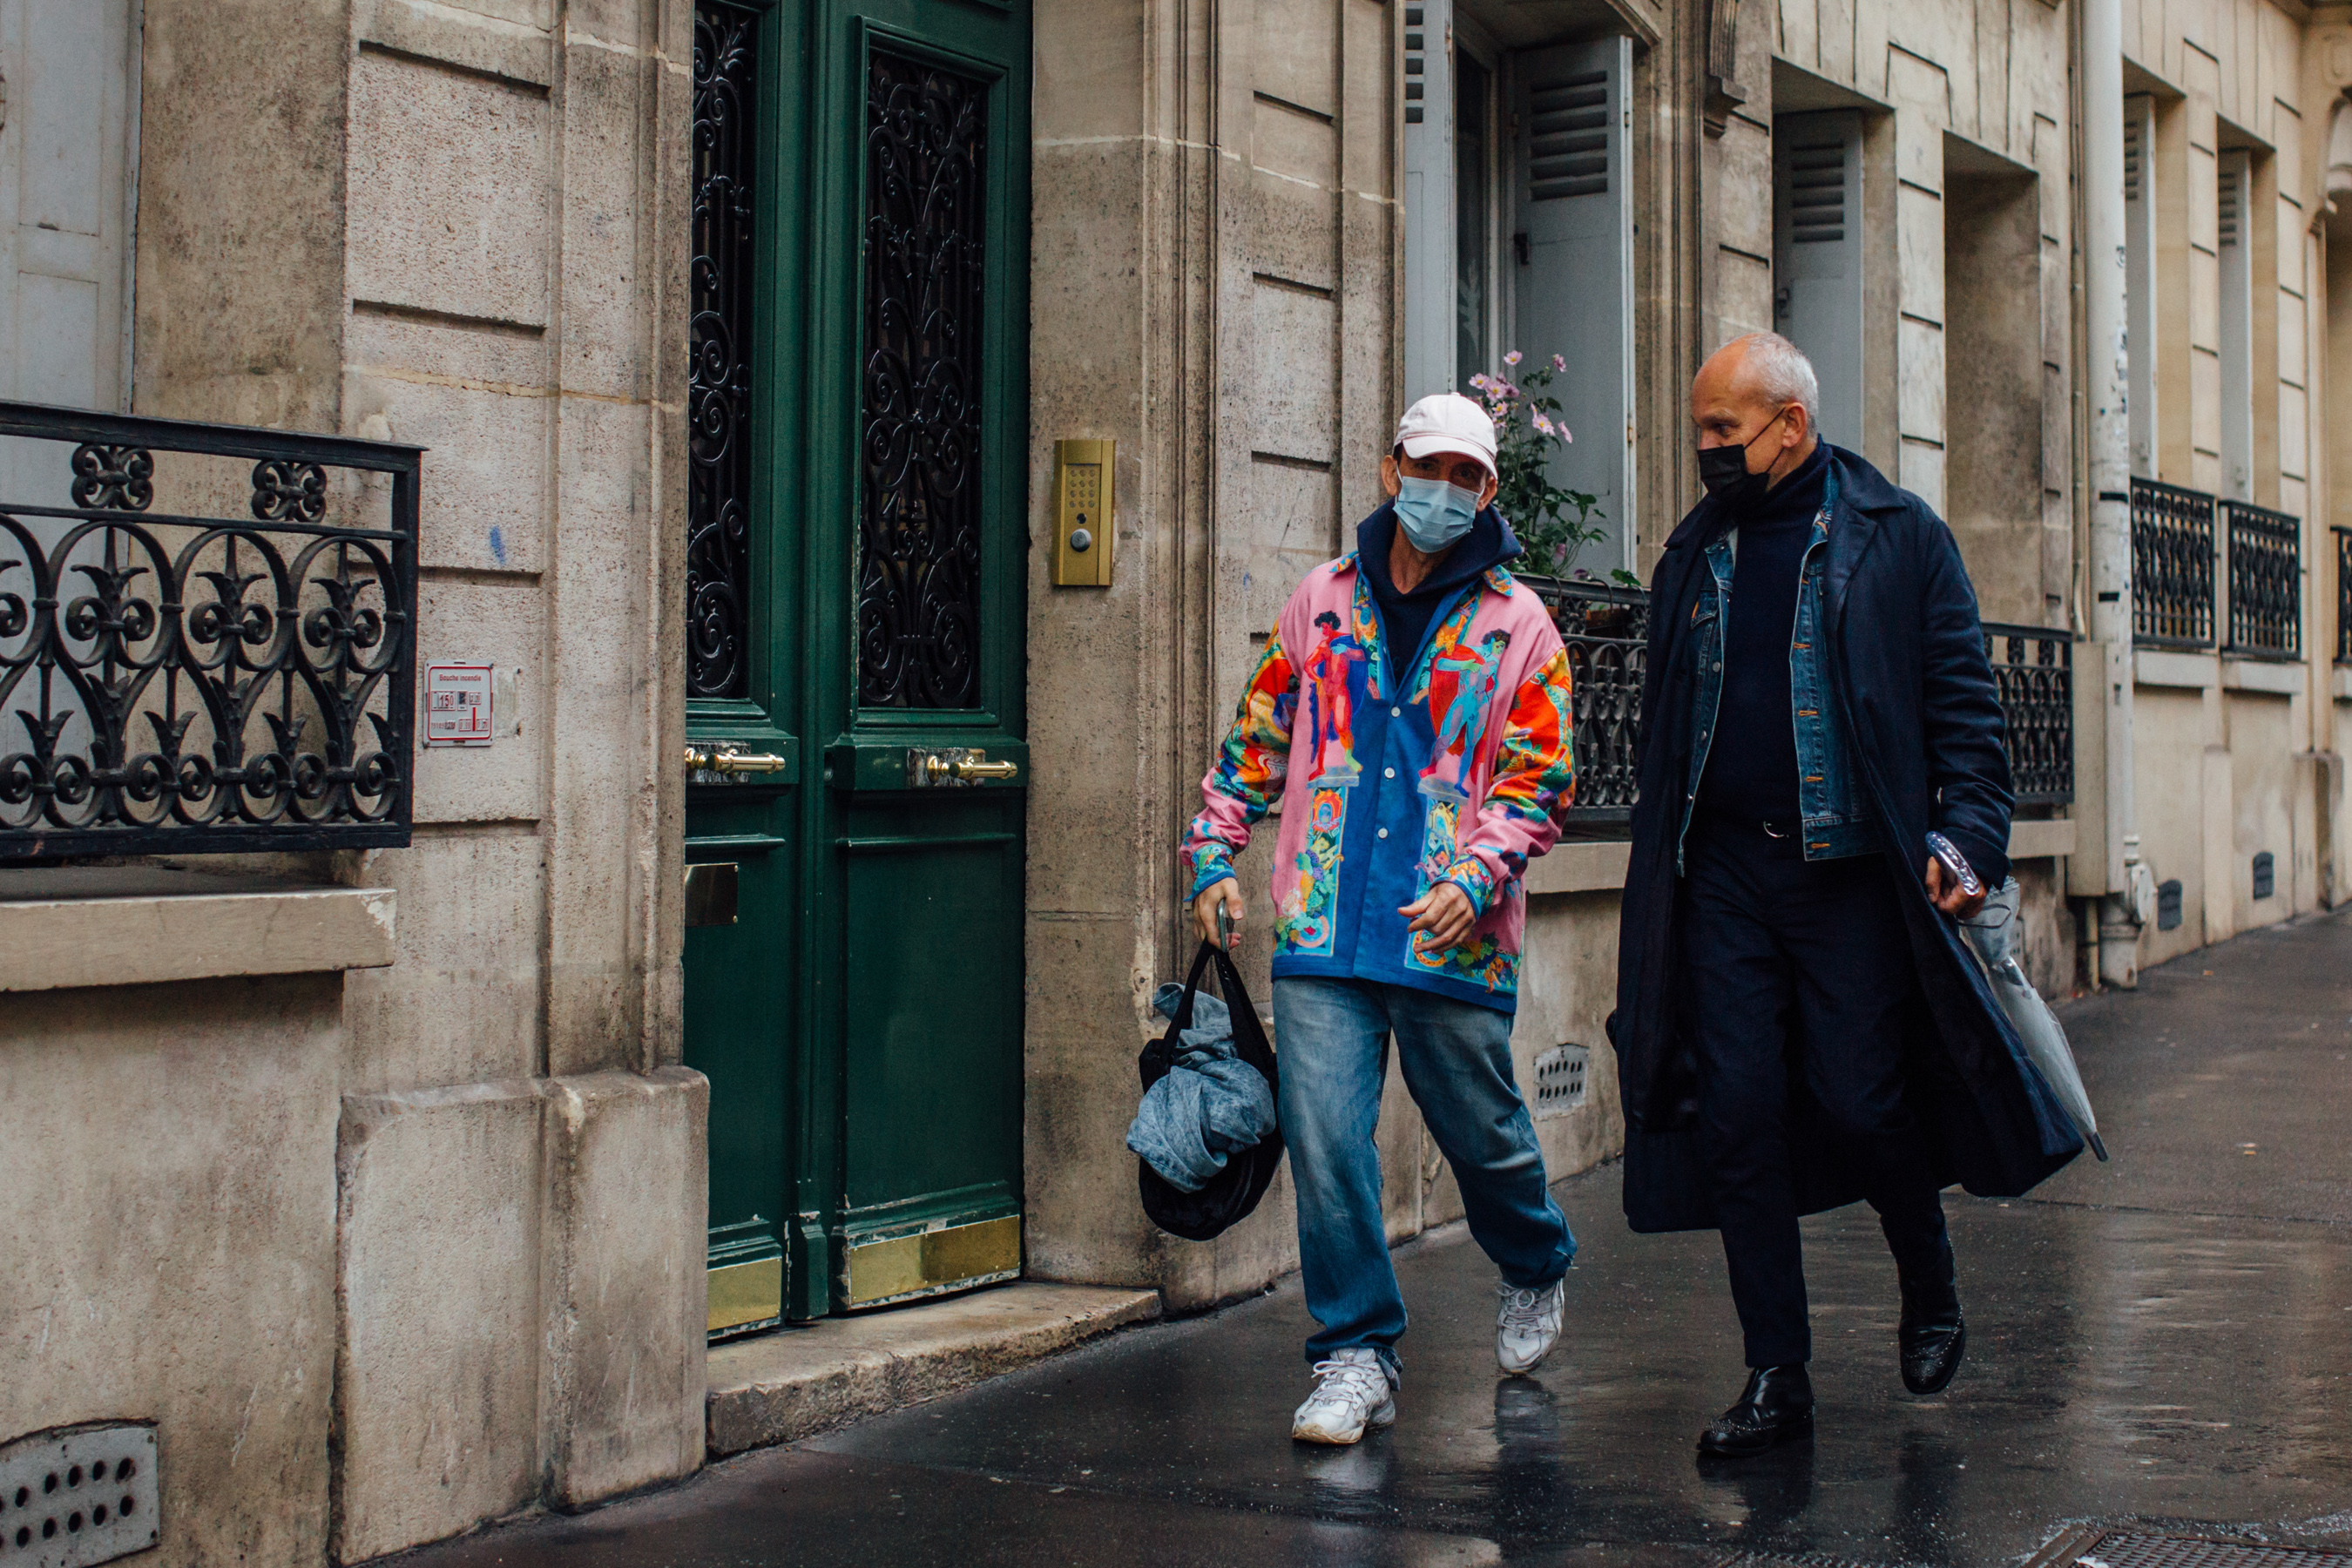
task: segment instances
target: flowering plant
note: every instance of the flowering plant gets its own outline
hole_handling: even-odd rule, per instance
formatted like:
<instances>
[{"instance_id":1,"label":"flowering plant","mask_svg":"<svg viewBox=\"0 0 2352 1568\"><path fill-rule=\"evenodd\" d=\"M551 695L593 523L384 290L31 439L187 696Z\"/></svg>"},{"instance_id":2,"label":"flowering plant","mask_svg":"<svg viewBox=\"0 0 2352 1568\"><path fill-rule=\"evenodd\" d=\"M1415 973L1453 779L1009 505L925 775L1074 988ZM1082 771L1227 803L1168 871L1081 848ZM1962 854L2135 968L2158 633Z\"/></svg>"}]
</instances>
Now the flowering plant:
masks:
<instances>
[{"instance_id":1,"label":"flowering plant","mask_svg":"<svg viewBox=\"0 0 2352 1568\"><path fill-rule=\"evenodd\" d=\"M1581 546L1607 538L1595 496L1554 486L1547 470L1555 447L1573 440L1561 418L1561 404L1546 391L1555 375L1568 370L1563 357L1554 353L1549 366L1537 366L1515 382L1510 376L1525 356L1516 349L1503 356L1507 374L1472 375L1470 384L1496 427L1499 489L1494 504L1510 522L1528 552L1528 566L1537 574L1557 575L1566 572ZM1591 574L1579 568L1574 575L1589 578Z\"/></svg>"}]
</instances>

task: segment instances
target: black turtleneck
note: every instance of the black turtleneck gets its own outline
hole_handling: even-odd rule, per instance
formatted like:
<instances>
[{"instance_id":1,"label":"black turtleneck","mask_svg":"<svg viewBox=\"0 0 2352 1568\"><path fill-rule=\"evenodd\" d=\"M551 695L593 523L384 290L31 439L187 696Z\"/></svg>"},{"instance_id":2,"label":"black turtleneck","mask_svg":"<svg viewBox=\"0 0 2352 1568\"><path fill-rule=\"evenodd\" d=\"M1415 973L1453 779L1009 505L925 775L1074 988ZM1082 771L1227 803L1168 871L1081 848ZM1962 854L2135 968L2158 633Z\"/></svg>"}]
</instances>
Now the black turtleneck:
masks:
<instances>
[{"instance_id":1,"label":"black turtleneck","mask_svg":"<svg viewBox=\"0 0 2352 1568\"><path fill-rule=\"evenodd\" d=\"M1812 455L1730 522L1738 529L1734 584L1724 637L1724 670L1717 721L1700 787L1700 805L1708 810L1747 819L1794 824L1800 819L1799 777L1793 723L1790 653L1801 563L1823 496L1828 446L1817 444Z\"/></svg>"},{"instance_id":2,"label":"black turtleneck","mask_svg":"<svg viewBox=\"0 0 2352 1568\"><path fill-rule=\"evenodd\" d=\"M1489 569L1517 558L1524 552L1508 523L1491 505L1478 512L1469 531L1440 557L1433 570L1410 593L1400 593L1391 579L1388 563L1397 525L1392 506L1383 505L1360 525L1358 543L1360 562L1380 610L1391 669L1401 672L1411 667L1437 610L1460 588Z\"/></svg>"}]
</instances>

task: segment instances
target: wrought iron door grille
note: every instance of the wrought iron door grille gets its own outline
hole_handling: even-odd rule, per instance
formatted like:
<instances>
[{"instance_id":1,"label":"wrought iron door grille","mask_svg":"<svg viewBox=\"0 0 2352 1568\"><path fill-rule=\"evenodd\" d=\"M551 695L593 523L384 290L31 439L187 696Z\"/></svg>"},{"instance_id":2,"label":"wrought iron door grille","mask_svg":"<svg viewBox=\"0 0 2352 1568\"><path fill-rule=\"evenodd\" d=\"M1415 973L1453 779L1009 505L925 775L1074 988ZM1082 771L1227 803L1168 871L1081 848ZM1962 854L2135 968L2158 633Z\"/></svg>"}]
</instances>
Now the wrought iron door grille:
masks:
<instances>
[{"instance_id":1,"label":"wrought iron door grille","mask_svg":"<svg viewBox=\"0 0 2352 1568\"><path fill-rule=\"evenodd\" d=\"M750 553L752 282L754 256L758 14L716 0L699 0L695 11L690 362L688 387L688 696L729 700L751 695Z\"/></svg>"},{"instance_id":2,"label":"wrought iron door grille","mask_svg":"<svg viewBox=\"0 0 2352 1568\"><path fill-rule=\"evenodd\" d=\"M2300 519L2243 502L2221 501L2228 551L2229 651L2242 656L2289 660L2301 658L2301 604Z\"/></svg>"},{"instance_id":3,"label":"wrought iron door grille","mask_svg":"<svg viewBox=\"0 0 2352 1568\"><path fill-rule=\"evenodd\" d=\"M194 853L404 846L410 836L420 449L381 443L0 403L0 860L97 854Z\"/></svg>"},{"instance_id":4,"label":"wrought iron door grille","mask_svg":"<svg viewBox=\"0 0 2352 1568\"><path fill-rule=\"evenodd\" d=\"M2135 640L2141 644L2190 647L2211 647L2215 639L2215 503L2212 496L2135 477L2130 487L2133 552L2133 600Z\"/></svg>"},{"instance_id":5,"label":"wrought iron door grille","mask_svg":"<svg viewBox=\"0 0 2352 1568\"><path fill-rule=\"evenodd\" d=\"M1642 720L1641 706L1648 632L1648 595L1642 590L1547 579L1528 579L1529 584L1544 598L1565 643L1571 669L1575 802L1567 817L1571 826L1607 827L1629 824L1636 793L1634 756Z\"/></svg>"},{"instance_id":6,"label":"wrought iron door grille","mask_svg":"<svg viewBox=\"0 0 2352 1568\"><path fill-rule=\"evenodd\" d=\"M982 479L982 365L987 84L934 65L877 49L870 55L867 83L865 234L865 337L861 395L862 521L856 584L858 700L862 706L956 710L978 706Z\"/></svg>"},{"instance_id":7,"label":"wrought iron door grille","mask_svg":"<svg viewBox=\"0 0 2352 1568\"><path fill-rule=\"evenodd\" d=\"M2074 795L2072 668L2072 635L2066 630L1988 623L1982 628L2005 721L2005 738L2016 802L2024 806L2071 803Z\"/></svg>"},{"instance_id":8,"label":"wrought iron door grille","mask_svg":"<svg viewBox=\"0 0 2352 1568\"><path fill-rule=\"evenodd\" d=\"M2336 638L2335 658L2337 662L2352 663L2352 529L2337 528L2333 531L2336 550Z\"/></svg>"}]
</instances>

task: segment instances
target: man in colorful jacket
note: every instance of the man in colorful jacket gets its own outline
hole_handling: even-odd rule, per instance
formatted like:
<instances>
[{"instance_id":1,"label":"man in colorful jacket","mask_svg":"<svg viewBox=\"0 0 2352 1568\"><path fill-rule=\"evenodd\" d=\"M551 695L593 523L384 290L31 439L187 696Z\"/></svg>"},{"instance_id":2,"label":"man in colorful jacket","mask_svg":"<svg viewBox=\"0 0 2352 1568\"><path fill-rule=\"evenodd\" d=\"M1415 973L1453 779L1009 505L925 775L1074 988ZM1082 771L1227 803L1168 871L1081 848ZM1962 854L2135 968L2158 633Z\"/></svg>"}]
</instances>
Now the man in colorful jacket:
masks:
<instances>
[{"instance_id":1,"label":"man in colorful jacket","mask_svg":"<svg viewBox=\"0 0 2352 1568\"><path fill-rule=\"evenodd\" d=\"M1457 1177L1472 1234L1503 1274L1496 1352L1505 1373L1531 1371L1556 1340L1574 1237L1549 1194L1531 1121L1517 1091L1509 1046L1525 921L1525 865L1554 845L1573 785L1570 675L1565 648L1541 601L1504 569L1521 549L1492 502L1497 489L1494 426L1474 401L1441 394L1410 408L1381 471L1390 500L1359 526L1357 552L1311 571L1293 595L1249 682L1183 845L1199 931L1212 940L1220 908L1239 925L1244 902L1232 866L1255 823L1286 795L1276 852L1274 996L1282 1123L1293 1166L1305 1294L1320 1330L1306 1345L1318 1383L1293 1419L1296 1439L1346 1445L1392 1421L1405 1312L1387 1248L1375 1131L1391 1037L1408 1088Z\"/></svg>"}]
</instances>

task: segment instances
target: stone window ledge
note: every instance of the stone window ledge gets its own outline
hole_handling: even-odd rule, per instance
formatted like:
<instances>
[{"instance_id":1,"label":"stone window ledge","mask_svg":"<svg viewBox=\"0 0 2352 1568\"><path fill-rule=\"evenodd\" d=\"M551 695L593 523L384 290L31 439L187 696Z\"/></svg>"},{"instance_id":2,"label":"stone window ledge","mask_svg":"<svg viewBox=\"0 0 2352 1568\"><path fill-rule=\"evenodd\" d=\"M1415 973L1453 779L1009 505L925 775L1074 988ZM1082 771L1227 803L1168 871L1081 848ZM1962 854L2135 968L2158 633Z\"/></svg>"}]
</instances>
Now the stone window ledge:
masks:
<instances>
[{"instance_id":1,"label":"stone window ledge","mask_svg":"<svg viewBox=\"0 0 2352 1568\"><path fill-rule=\"evenodd\" d=\"M150 866L0 869L0 993L131 984L221 977L332 972L388 966L394 962L395 893L388 888L357 889L254 876L218 875Z\"/></svg>"},{"instance_id":2,"label":"stone window ledge","mask_svg":"<svg viewBox=\"0 0 2352 1568\"><path fill-rule=\"evenodd\" d=\"M2294 696L2304 692L2309 678L2304 662L2241 658L2223 654L2143 648L2135 650L2135 684L2140 687L2199 690L2217 689Z\"/></svg>"},{"instance_id":3,"label":"stone window ledge","mask_svg":"<svg viewBox=\"0 0 2352 1568\"><path fill-rule=\"evenodd\" d=\"M1629 841L1565 841L1528 866L1523 886L1529 896L1622 890L1631 857Z\"/></svg>"}]
</instances>

